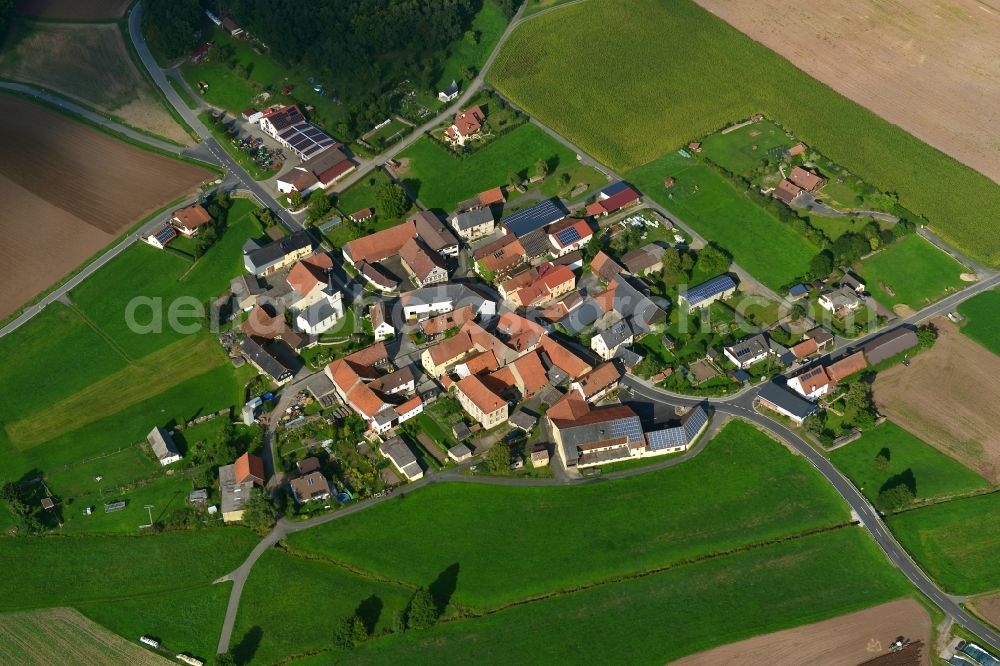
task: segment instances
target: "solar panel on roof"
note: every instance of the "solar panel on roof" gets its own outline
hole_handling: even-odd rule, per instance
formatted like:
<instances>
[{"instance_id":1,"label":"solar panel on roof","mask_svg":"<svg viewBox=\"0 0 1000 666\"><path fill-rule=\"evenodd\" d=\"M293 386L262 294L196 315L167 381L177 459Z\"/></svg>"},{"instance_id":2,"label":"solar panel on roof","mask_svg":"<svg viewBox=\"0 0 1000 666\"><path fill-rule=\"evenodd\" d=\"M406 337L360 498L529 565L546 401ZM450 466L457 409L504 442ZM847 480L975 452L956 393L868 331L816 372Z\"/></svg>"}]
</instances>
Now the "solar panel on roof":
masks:
<instances>
[{"instance_id":1,"label":"solar panel on roof","mask_svg":"<svg viewBox=\"0 0 1000 666\"><path fill-rule=\"evenodd\" d=\"M568 245L580 239L580 233L576 227L571 227L557 233L556 236L557 240L564 246Z\"/></svg>"},{"instance_id":2,"label":"solar panel on roof","mask_svg":"<svg viewBox=\"0 0 1000 666\"><path fill-rule=\"evenodd\" d=\"M684 295L689 304L696 304L716 294L735 288L735 282L727 275L723 275L712 279L687 291Z\"/></svg>"},{"instance_id":3,"label":"solar panel on roof","mask_svg":"<svg viewBox=\"0 0 1000 666\"><path fill-rule=\"evenodd\" d=\"M625 418L616 420L611 423L611 434L613 438L625 436L631 444L642 436L641 425L637 418Z\"/></svg>"},{"instance_id":4,"label":"solar panel on roof","mask_svg":"<svg viewBox=\"0 0 1000 666\"><path fill-rule=\"evenodd\" d=\"M601 189L601 194L610 197L630 187L627 183L623 181L618 182L608 186L602 190Z\"/></svg>"},{"instance_id":5,"label":"solar panel on roof","mask_svg":"<svg viewBox=\"0 0 1000 666\"><path fill-rule=\"evenodd\" d=\"M527 209L515 213L508 217L504 222L505 227L513 234L518 237L536 230L560 220L564 218L566 213L562 205L556 197L541 202Z\"/></svg>"}]
</instances>

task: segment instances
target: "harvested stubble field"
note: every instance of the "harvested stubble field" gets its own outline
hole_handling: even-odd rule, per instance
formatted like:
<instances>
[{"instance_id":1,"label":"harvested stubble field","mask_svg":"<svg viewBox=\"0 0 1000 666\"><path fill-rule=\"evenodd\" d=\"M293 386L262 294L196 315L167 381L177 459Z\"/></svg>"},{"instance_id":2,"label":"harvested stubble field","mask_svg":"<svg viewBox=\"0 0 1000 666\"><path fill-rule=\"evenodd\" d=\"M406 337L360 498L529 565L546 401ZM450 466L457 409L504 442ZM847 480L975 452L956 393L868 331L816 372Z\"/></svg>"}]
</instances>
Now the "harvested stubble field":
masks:
<instances>
[{"instance_id":1,"label":"harvested stubble field","mask_svg":"<svg viewBox=\"0 0 1000 666\"><path fill-rule=\"evenodd\" d=\"M170 661L101 627L70 607L49 609L0 615L0 663L27 666L46 666L59 663L88 664L124 664L137 666L170 664Z\"/></svg>"},{"instance_id":2,"label":"harvested stubble field","mask_svg":"<svg viewBox=\"0 0 1000 666\"><path fill-rule=\"evenodd\" d=\"M925 608L912 598L906 598L824 621L756 637L703 652L673 662L675 666L712 666L716 664L736 663L746 666L770 666L776 664L823 664L827 666L852 666L889 652L889 645L899 636L905 636L913 641L921 640L928 646L931 636L931 619ZM922 653L921 664L930 665L930 652L926 648Z\"/></svg>"},{"instance_id":3,"label":"harvested stubble field","mask_svg":"<svg viewBox=\"0 0 1000 666\"><path fill-rule=\"evenodd\" d=\"M121 17L127 8L131 4L131 0L16 0L16 9L18 13L30 16L36 16L51 19L71 19L82 20L105 19L115 19Z\"/></svg>"},{"instance_id":4,"label":"harvested stubble field","mask_svg":"<svg viewBox=\"0 0 1000 666\"><path fill-rule=\"evenodd\" d=\"M947 154L1000 182L1000 162L997 158L1000 135L1000 37L1000 5L968 0L844 0L834 3L788 3L777 0L749 3L720 0L696 0L701 6L784 57L811 76Z\"/></svg>"},{"instance_id":5,"label":"harvested stubble field","mask_svg":"<svg viewBox=\"0 0 1000 666\"><path fill-rule=\"evenodd\" d=\"M729 124L759 112L779 122L835 162L882 191L898 193L900 204L926 218L939 235L977 260L1000 264L1000 234L984 228L983 220L1000 220L1000 191L996 183L834 91L690 1L633 0L627 3L604 0L589 0L545 14L516 28L487 75L488 81L518 105L604 163L624 172ZM602 95L580 93L604 88L612 80L623 93Z\"/></svg>"},{"instance_id":6,"label":"harvested stubble field","mask_svg":"<svg viewBox=\"0 0 1000 666\"><path fill-rule=\"evenodd\" d=\"M991 624L996 627L1000 627L1000 592L990 594L981 596L973 600L969 604L976 613L985 619Z\"/></svg>"},{"instance_id":7,"label":"harvested stubble field","mask_svg":"<svg viewBox=\"0 0 1000 666\"><path fill-rule=\"evenodd\" d=\"M15 221L5 230L5 241L0 255L10 277L0 295L0 317L5 317L103 248L141 218L186 193L196 191L198 184L212 176L209 171L130 146L62 115L19 98L4 95L0 97L0 116L6 120L0 127L0 143L4 148L4 158L0 163L0 195L5 203L5 218Z\"/></svg>"},{"instance_id":8,"label":"harvested stubble field","mask_svg":"<svg viewBox=\"0 0 1000 666\"><path fill-rule=\"evenodd\" d=\"M874 387L875 400L880 411L915 436L956 459L994 483L1000 482L1000 430L995 426L1000 419L1000 359L962 334L947 319L939 318L934 321L940 332L939 338L932 348L914 357L910 367L899 365L878 374Z\"/></svg>"},{"instance_id":9,"label":"harvested stubble field","mask_svg":"<svg viewBox=\"0 0 1000 666\"><path fill-rule=\"evenodd\" d=\"M181 143L190 143L190 138L165 109L160 100L129 54L121 32L115 24L65 24L46 22L18 22L9 34L0 57L0 76L45 87L80 101L102 112L115 115L132 126Z\"/></svg>"}]
</instances>

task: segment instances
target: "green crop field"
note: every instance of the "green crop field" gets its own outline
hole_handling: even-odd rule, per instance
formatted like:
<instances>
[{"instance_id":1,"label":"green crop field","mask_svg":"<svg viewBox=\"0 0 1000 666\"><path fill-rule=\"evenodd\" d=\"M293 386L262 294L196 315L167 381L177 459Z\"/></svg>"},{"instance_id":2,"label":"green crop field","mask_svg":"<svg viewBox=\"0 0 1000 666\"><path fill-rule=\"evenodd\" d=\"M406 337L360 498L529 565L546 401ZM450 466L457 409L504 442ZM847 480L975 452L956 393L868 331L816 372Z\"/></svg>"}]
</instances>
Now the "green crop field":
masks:
<instances>
[{"instance_id":1,"label":"green crop field","mask_svg":"<svg viewBox=\"0 0 1000 666\"><path fill-rule=\"evenodd\" d=\"M367 643L350 655L351 664L399 663L436 664L463 661L473 649L478 660L488 663L578 664L582 661L600 663L659 664L715 646L851 612L906 595L911 589L903 577L891 567L861 528L848 528L717 558L649 575L517 606L487 616L444 623L428 630L393 635ZM580 565L580 560L551 558L547 566L551 569Z\"/></svg>"},{"instance_id":2,"label":"green crop field","mask_svg":"<svg viewBox=\"0 0 1000 666\"><path fill-rule=\"evenodd\" d=\"M668 209L705 238L716 242L732 254L736 262L769 287L778 290L790 284L808 272L810 261L820 250L740 192L724 177L698 159L690 159L671 153L627 173L626 178L643 192ZM676 185L668 190L662 185L665 177L675 177Z\"/></svg>"},{"instance_id":3,"label":"green crop field","mask_svg":"<svg viewBox=\"0 0 1000 666\"><path fill-rule=\"evenodd\" d=\"M901 239L886 249L862 261L862 272L868 291L880 301L891 306L902 303L916 310L965 285L959 277L964 270L961 264L918 235L914 234ZM882 288L883 283L896 293L892 296Z\"/></svg>"},{"instance_id":4,"label":"green crop field","mask_svg":"<svg viewBox=\"0 0 1000 666\"><path fill-rule=\"evenodd\" d=\"M5 573L0 579L0 611L7 611L70 605L102 625L133 641L143 634L155 635L171 647L204 655L213 654L230 589L229 584L212 587L212 581L237 567L258 541L253 532L240 528L220 528L193 532L178 532L141 536L88 536L5 538L0 549L0 565Z\"/></svg>"},{"instance_id":5,"label":"green crop field","mask_svg":"<svg viewBox=\"0 0 1000 666\"><path fill-rule=\"evenodd\" d=\"M889 519L889 525L903 545L915 559L946 591L957 594L974 594L1000 588L1000 569L997 565L997 553L1000 548L1000 492L952 501L897 514Z\"/></svg>"},{"instance_id":6,"label":"green crop field","mask_svg":"<svg viewBox=\"0 0 1000 666\"><path fill-rule=\"evenodd\" d=\"M274 663L290 656L312 650L330 648L333 634L339 621L357 610L371 630L384 631L392 626L393 616L404 608L412 593L411 589L360 577L332 564L295 557L272 549L265 553L254 566L241 598L240 610L233 632L231 647L240 663ZM322 600L320 613L310 600Z\"/></svg>"},{"instance_id":7,"label":"green crop field","mask_svg":"<svg viewBox=\"0 0 1000 666\"><path fill-rule=\"evenodd\" d=\"M666 3L655 0L640 0L624 3L607 0L589 0L543 15L516 28L487 74L488 81L518 105L604 163L618 170L631 169L734 122L760 112L794 131L800 139L882 191L898 193L900 204L927 218L938 235L979 261L1000 265L1000 188L993 182L830 89L689 0ZM615 94L597 94L610 85L615 86Z\"/></svg>"},{"instance_id":8,"label":"green crop field","mask_svg":"<svg viewBox=\"0 0 1000 666\"><path fill-rule=\"evenodd\" d=\"M536 162L540 159L549 162L552 174L576 168L575 155L536 126L525 124L496 139L464 160L451 156L447 150L433 143L431 139L421 138L400 154L398 158L411 160L403 179L411 190L427 207L453 211L458 202L491 188L507 184L509 174L514 172L529 176L534 175Z\"/></svg>"},{"instance_id":9,"label":"green crop field","mask_svg":"<svg viewBox=\"0 0 1000 666\"><path fill-rule=\"evenodd\" d=\"M958 312L968 320L962 326L961 331L994 353L1000 355L1000 291L993 290L979 294L958 306Z\"/></svg>"},{"instance_id":10,"label":"green crop field","mask_svg":"<svg viewBox=\"0 0 1000 666\"><path fill-rule=\"evenodd\" d=\"M893 423L888 421L863 435L861 439L833 451L829 459L873 502L883 487L895 485L899 480L911 484L917 500L958 494L989 486L988 482L973 471L918 439ZM884 450L888 452L889 464L882 470L876 463L876 457Z\"/></svg>"},{"instance_id":11,"label":"green crop field","mask_svg":"<svg viewBox=\"0 0 1000 666\"><path fill-rule=\"evenodd\" d=\"M412 584L426 584L454 563L460 567L455 600L476 607L490 607L523 597L591 582L846 521L847 508L809 465L751 426L737 421L727 426L697 458L677 467L623 480L571 488L509 487L457 484L438 484L323 527L289 536L291 548L313 553ZM447 549L427 534L451 534Z\"/></svg>"},{"instance_id":12,"label":"green crop field","mask_svg":"<svg viewBox=\"0 0 1000 666\"><path fill-rule=\"evenodd\" d=\"M795 143L788 138L783 129L770 120L764 120L725 134L718 132L705 137L702 143L702 155L734 174L747 175L764 159L771 159L772 163L777 161L783 151Z\"/></svg>"}]
</instances>

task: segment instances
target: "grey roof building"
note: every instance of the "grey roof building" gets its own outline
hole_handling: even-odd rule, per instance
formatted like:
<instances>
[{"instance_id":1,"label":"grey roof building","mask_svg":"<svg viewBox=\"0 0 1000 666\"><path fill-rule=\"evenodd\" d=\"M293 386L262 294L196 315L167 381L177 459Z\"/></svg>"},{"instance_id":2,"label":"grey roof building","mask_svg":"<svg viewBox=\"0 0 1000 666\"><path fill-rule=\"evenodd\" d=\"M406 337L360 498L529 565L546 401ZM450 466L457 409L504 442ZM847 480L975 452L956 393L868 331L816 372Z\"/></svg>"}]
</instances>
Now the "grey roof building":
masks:
<instances>
[{"instance_id":1,"label":"grey roof building","mask_svg":"<svg viewBox=\"0 0 1000 666\"><path fill-rule=\"evenodd\" d=\"M247 271L256 275L260 275L266 273L268 269L282 262L286 256L292 253L312 246L312 240L308 232L304 230L299 230L286 237L265 245L253 249L248 245L244 245L244 264Z\"/></svg>"},{"instance_id":2,"label":"grey roof building","mask_svg":"<svg viewBox=\"0 0 1000 666\"><path fill-rule=\"evenodd\" d=\"M483 207L459 213L455 216L454 223L457 229L462 231L474 228L494 221L494 216L490 207Z\"/></svg>"},{"instance_id":3,"label":"grey roof building","mask_svg":"<svg viewBox=\"0 0 1000 666\"><path fill-rule=\"evenodd\" d=\"M449 457L456 462L463 462L472 457L472 453L467 445L460 443L450 448L447 452Z\"/></svg>"},{"instance_id":4,"label":"grey roof building","mask_svg":"<svg viewBox=\"0 0 1000 666\"><path fill-rule=\"evenodd\" d=\"M725 356L739 368L743 369L765 358L772 353L768 339L762 334L758 333L742 339L731 345L724 347Z\"/></svg>"},{"instance_id":5,"label":"grey roof building","mask_svg":"<svg viewBox=\"0 0 1000 666\"><path fill-rule=\"evenodd\" d=\"M246 336L241 344L240 349L245 358L249 361L261 372L269 376L278 384L283 384L292 378L292 371L271 354L258 342L251 336Z\"/></svg>"},{"instance_id":6,"label":"grey roof building","mask_svg":"<svg viewBox=\"0 0 1000 666\"><path fill-rule=\"evenodd\" d=\"M768 382L761 386L757 396L759 401L769 408L788 417L800 425L807 417L816 411L817 405L799 396L786 388L772 382Z\"/></svg>"},{"instance_id":7,"label":"grey roof building","mask_svg":"<svg viewBox=\"0 0 1000 666\"><path fill-rule=\"evenodd\" d=\"M899 327L874 338L862 346L862 350L869 364L874 365L903 352L917 345L919 341L914 330L906 327Z\"/></svg>"},{"instance_id":8,"label":"grey roof building","mask_svg":"<svg viewBox=\"0 0 1000 666\"><path fill-rule=\"evenodd\" d=\"M666 428L646 433L647 446L651 450L658 451L668 449L688 448L708 422L708 414L701 404L687 411L679 420L677 424Z\"/></svg>"},{"instance_id":9,"label":"grey roof building","mask_svg":"<svg viewBox=\"0 0 1000 666\"><path fill-rule=\"evenodd\" d=\"M720 275L679 294L678 299L687 302L690 308L701 307L710 303L734 291L738 286L730 275Z\"/></svg>"},{"instance_id":10,"label":"grey roof building","mask_svg":"<svg viewBox=\"0 0 1000 666\"><path fill-rule=\"evenodd\" d=\"M379 450L382 455L389 459L398 470L410 481L416 481L423 477L423 471L420 466L415 455L406 443L398 436L390 439L380 445Z\"/></svg>"},{"instance_id":11,"label":"grey roof building","mask_svg":"<svg viewBox=\"0 0 1000 666\"><path fill-rule=\"evenodd\" d=\"M170 434L165 430L159 427L154 427L147 436L147 441L161 465L165 466L181 459L181 456Z\"/></svg>"},{"instance_id":12,"label":"grey roof building","mask_svg":"<svg viewBox=\"0 0 1000 666\"><path fill-rule=\"evenodd\" d=\"M513 234L519 238L529 232L541 229L566 217L567 212L558 198L553 197L528 208L514 213L504 220L504 226L508 232Z\"/></svg>"},{"instance_id":13,"label":"grey roof building","mask_svg":"<svg viewBox=\"0 0 1000 666\"><path fill-rule=\"evenodd\" d=\"M624 318L629 318L633 333L637 336L649 331L654 326L664 323L668 317L665 310L658 305L641 291L624 276L620 276L615 279L616 284L612 308Z\"/></svg>"},{"instance_id":14,"label":"grey roof building","mask_svg":"<svg viewBox=\"0 0 1000 666\"><path fill-rule=\"evenodd\" d=\"M630 319L625 318L614 323L608 327L597 332L595 336L600 338L607 349L613 349L618 346L634 337L634 333L630 324Z\"/></svg>"}]
</instances>

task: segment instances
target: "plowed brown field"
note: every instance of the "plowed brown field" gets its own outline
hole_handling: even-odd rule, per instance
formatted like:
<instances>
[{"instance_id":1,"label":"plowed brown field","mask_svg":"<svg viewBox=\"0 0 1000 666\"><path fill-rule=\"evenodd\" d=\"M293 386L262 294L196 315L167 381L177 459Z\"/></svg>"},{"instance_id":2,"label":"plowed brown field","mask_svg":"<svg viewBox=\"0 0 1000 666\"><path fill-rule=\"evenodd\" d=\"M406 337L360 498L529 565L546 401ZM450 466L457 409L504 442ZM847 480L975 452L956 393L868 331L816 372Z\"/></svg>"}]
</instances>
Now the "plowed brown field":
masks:
<instances>
[{"instance_id":1,"label":"plowed brown field","mask_svg":"<svg viewBox=\"0 0 1000 666\"><path fill-rule=\"evenodd\" d=\"M910 367L899 365L879 373L873 387L875 399L879 411L916 436L966 465L994 483L1000 480L1000 430L996 425L1000 419L1000 358L960 333L947 319L939 318L934 321L940 332L939 338L932 348L914 357Z\"/></svg>"},{"instance_id":2,"label":"plowed brown field","mask_svg":"<svg viewBox=\"0 0 1000 666\"><path fill-rule=\"evenodd\" d=\"M760 636L712 649L672 662L676 666L713 666L717 664L732 664L770 666L782 665L821 664L828 666L852 666L887 653L888 647L897 637L902 636L912 641L921 640L928 645L931 633L931 619L927 612L917 601L907 598L817 623ZM922 652L922 664L930 664L926 647Z\"/></svg>"},{"instance_id":3,"label":"plowed brown field","mask_svg":"<svg viewBox=\"0 0 1000 666\"><path fill-rule=\"evenodd\" d=\"M772 49L815 78L961 162L1000 182L1000 51L1000 0L840 0L836 2L787 2L780 0L741 2L730 0L695 0L699 4L755 40Z\"/></svg>"},{"instance_id":4,"label":"plowed brown field","mask_svg":"<svg viewBox=\"0 0 1000 666\"><path fill-rule=\"evenodd\" d=\"M199 184L213 175L204 169L136 148L50 110L13 96L0 95L0 144L4 147L0 166L0 226L3 232L0 259L7 275L0 296L0 319L6 316L81 264L142 218L185 193L195 192Z\"/></svg>"}]
</instances>

